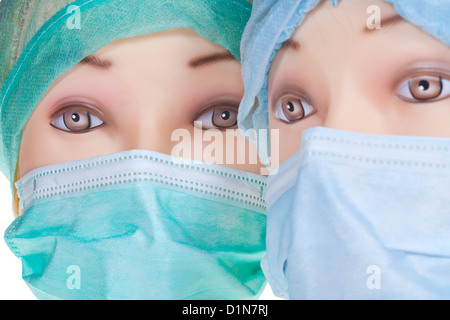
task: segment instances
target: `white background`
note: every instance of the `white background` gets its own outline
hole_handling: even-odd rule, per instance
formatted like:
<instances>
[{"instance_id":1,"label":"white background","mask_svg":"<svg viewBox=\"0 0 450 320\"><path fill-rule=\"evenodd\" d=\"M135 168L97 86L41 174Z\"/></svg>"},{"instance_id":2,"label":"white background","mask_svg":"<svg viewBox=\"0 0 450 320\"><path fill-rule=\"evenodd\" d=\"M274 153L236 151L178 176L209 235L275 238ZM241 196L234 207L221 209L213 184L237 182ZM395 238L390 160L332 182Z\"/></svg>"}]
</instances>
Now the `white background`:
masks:
<instances>
[{"instance_id":1,"label":"white background","mask_svg":"<svg viewBox=\"0 0 450 320\"><path fill-rule=\"evenodd\" d=\"M21 276L22 269L20 260L14 256L7 246L3 238L4 233L7 227L11 224L14 219L12 208L12 197L8 180L0 172L0 300L28 300L35 299L31 292L26 285ZM265 290L261 297L264 300L270 300L277 299L273 294L268 284Z\"/></svg>"}]
</instances>

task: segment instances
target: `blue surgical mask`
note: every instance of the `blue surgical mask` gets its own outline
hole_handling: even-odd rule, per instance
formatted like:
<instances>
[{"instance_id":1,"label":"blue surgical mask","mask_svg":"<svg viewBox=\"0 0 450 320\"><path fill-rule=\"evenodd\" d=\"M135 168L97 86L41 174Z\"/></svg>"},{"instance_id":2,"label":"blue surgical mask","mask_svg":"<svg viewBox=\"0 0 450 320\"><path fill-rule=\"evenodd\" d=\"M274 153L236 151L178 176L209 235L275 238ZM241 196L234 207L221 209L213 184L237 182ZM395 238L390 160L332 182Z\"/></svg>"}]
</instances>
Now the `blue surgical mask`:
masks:
<instances>
[{"instance_id":1,"label":"blue surgical mask","mask_svg":"<svg viewBox=\"0 0 450 320\"><path fill-rule=\"evenodd\" d=\"M450 139L371 135L348 132L318 127L303 132L301 148L296 154L281 165L277 174L269 177L267 191L268 212L267 255L263 260L263 269L276 295L292 299L450 299L450 208Z\"/></svg>"},{"instance_id":2,"label":"blue surgical mask","mask_svg":"<svg viewBox=\"0 0 450 320\"><path fill-rule=\"evenodd\" d=\"M259 264L265 251L265 228L266 224L265 205L263 198L265 179L260 176L216 165L192 162L149 151L131 151L50 166L32 171L16 183L22 213L6 231L5 239L11 250L22 260L24 280L38 298L45 299L257 299L264 288L265 279Z\"/></svg>"}]
</instances>

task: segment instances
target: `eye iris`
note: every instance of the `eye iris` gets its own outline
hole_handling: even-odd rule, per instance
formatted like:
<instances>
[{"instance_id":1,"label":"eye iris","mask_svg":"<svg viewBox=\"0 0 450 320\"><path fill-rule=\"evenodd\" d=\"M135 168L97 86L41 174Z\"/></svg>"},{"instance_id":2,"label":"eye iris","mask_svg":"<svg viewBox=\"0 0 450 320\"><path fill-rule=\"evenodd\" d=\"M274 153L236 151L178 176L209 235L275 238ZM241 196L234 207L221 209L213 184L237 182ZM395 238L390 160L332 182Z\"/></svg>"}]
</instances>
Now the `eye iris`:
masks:
<instances>
[{"instance_id":1,"label":"eye iris","mask_svg":"<svg viewBox=\"0 0 450 320\"><path fill-rule=\"evenodd\" d=\"M302 119L305 115L304 109L301 100L286 99L282 104L282 109L284 114L288 121L296 121Z\"/></svg>"},{"instance_id":2,"label":"eye iris","mask_svg":"<svg viewBox=\"0 0 450 320\"><path fill-rule=\"evenodd\" d=\"M91 123L90 116L88 112L82 111L76 111L72 112L67 112L63 114L64 124L67 130L77 132L78 132L90 129Z\"/></svg>"},{"instance_id":3,"label":"eye iris","mask_svg":"<svg viewBox=\"0 0 450 320\"><path fill-rule=\"evenodd\" d=\"M216 107L214 110L212 117L212 124L217 127L220 128L230 128L236 125L237 119L237 108L229 107Z\"/></svg>"},{"instance_id":4,"label":"eye iris","mask_svg":"<svg viewBox=\"0 0 450 320\"><path fill-rule=\"evenodd\" d=\"M438 98L441 94L443 89L442 79L440 77L432 76L419 76L410 80L409 81L409 90L411 94L414 99L424 101Z\"/></svg>"}]
</instances>

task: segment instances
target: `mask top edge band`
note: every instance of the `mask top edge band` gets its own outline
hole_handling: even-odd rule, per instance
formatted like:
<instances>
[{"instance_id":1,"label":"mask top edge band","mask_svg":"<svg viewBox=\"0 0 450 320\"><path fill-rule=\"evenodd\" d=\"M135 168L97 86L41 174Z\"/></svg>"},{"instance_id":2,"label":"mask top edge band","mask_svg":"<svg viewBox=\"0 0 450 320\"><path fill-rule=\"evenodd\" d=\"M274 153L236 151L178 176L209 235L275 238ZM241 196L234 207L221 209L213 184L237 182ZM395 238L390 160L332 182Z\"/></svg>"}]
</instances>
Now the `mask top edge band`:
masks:
<instances>
[{"instance_id":1,"label":"mask top edge band","mask_svg":"<svg viewBox=\"0 0 450 320\"><path fill-rule=\"evenodd\" d=\"M261 208L265 208L265 202L263 196L266 184L265 177L221 166L204 163L198 164L191 160L178 158L143 150L137 150L65 163L37 169L29 173L16 183L20 200L28 204L33 200L46 199L67 194L76 194L84 191L107 187L114 187L119 184L131 182L152 182L158 185L168 186L172 189L191 192L220 197L227 197L232 201L240 201Z\"/></svg>"}]
</instances>

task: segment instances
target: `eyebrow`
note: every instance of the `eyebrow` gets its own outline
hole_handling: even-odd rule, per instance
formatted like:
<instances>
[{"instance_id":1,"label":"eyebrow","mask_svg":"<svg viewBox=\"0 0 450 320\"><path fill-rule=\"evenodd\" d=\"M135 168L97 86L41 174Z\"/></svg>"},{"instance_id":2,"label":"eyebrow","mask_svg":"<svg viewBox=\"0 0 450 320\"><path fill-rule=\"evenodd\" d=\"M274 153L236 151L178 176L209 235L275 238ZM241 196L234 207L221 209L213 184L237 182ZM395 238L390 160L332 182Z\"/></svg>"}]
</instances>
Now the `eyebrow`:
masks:
<instances>
[{"instance_id":1,"label":"eyebrow","mask_svg":"<svg viewBox=\"0 0 450 320\"><path fill-rule=\"evenodd\" d=\"M189 67L193 68L197 68L215 63L223 61L228 61L235 60L237 61L235 57L228 51L224 51L222 52L214 53L202 56L196 57L192 59L188 62Z\"/></svg>"},{"instance_id":2,"label":"eyebrow","mask_svg":"<svg viewBox=\"0 0 450 320\"><path fill-rule=\"evenodd\" d=\"M389 28L397 24L404 22L406 22L400 15L396 14L394 15L380 20L380 26L382 29L385 25L389 25L387 27ZM366 34L367 33L378 29L369 29L366 25L363 30Z\"/></svg>"},{"instance_id":3,"label":"eyebrow","mask_svg":"<svg viewBox=\"0 0 450 320\"><path fill-rule=\"evenodd\" d=\"M102 59L96 56L92 55L91 55L89 56L88 56L81 61L81 63L87 64L92 66L106 70L108 70L111 68L112 64L112 62L108 60Z\"/></svg>"},{"instance_id":4,"label":"eyebrow","mask_svg":"<svg viewBox=\"0 0 450 320\"><path fill-rule=\"evenodd\" d=\"M189 67L196 68L215 63L222 61L233 60L237 59L228 51L214 53L194 58L189 61ZM112 65L112 62L108 60L102 59L94 55L90 55L83 59L80 63L88 64L102 69L109 70Z\"/></svg>"},{"instance_id":5,"label":"eyebrow","mask_svg":"<svg viewBox=\"0 0 450 320\"><path fill-rule=\"evenodd\" d=\"M300 47L300 43L298 41L290 39L289 39L284 42L283 43L280 49L287 49L297 51L299 51L301 46Z\"/></svg>"}]
</instances>

